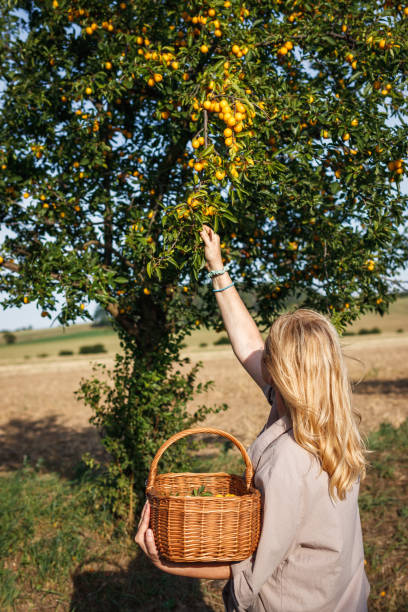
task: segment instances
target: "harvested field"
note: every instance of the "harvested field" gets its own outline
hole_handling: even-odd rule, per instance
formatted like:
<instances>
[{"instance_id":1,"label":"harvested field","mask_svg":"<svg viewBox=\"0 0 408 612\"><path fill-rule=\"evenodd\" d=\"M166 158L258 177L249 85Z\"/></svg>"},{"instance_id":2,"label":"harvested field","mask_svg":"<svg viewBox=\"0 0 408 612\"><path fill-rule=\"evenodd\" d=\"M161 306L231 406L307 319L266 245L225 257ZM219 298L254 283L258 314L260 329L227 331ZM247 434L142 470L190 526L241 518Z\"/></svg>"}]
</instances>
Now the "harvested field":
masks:
<instances>
[{"instance_id":1,"label":"harvested field","mask_svg":"<svg viewBox=\"0 0 408 612\"><path fill-rule=\"evenodd\" d=\"M92 375L92 362L112 363L112 354L94 357L91 362L87 356L58 358L52 357L5 365L0 365L0 392L2 408L0 416L0 470L7 471L19 467L26 455L34 462L41 458L47 465L62 473L69 472L85 451L101 452L97 433L89 424L90 410L75 398L74 391L78 389L80 379ZM351 377L355 381L361 380L354 388L354 404L362 416L362 428L364 432L375 430L381 422L389 422L398 427L408 416L408 333L345 337L343 342ZM185 350L193 363L199 360L204 363L199 378L204 381L210 379L216 383L207 396L199 396L196 403L219 404L226 402L230 410L210 417L207 424L225 429L238 436L246 444L250 443L262 427L267 417L268 407L262 393L238 363L229 346L209 347L190 346Z\"/></svg>"}]
</instances>

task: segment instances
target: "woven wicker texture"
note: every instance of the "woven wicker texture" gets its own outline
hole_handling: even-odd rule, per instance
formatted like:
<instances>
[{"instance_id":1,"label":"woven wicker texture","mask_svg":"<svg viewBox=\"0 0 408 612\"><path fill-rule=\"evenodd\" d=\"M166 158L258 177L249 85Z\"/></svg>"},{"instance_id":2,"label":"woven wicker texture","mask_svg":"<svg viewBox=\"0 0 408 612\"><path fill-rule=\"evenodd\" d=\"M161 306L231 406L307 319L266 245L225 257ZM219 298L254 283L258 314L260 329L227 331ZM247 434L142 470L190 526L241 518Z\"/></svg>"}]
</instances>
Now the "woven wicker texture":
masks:
<instances>
[{"instance_id":1,"label":"woven wicker texture","mask_svg":"<svg viewBox=\"0 0 408 612\"><path fill-rule=\"evenodd\" d=\"M151 507L150 525L153 530L156 544L161 557L173 562L234 561L242 560L250 556L256 548L259 538L261 513L260 492L252 486L253 468L249 457L243 445L233 436L221 430L212 428L197 428L182 431L172 437L160 447L151 465L146 491ZM231 440L240 450L246 465L245 480L240 476L223 473L171 473L157 475L157 465L162 455L171 444L186 436L201 433L219 435ZM214 495L206 497L192 496L192 490L203 486ZM235 497L215 497L229 494Z\"/></svg>"}]
</instances>

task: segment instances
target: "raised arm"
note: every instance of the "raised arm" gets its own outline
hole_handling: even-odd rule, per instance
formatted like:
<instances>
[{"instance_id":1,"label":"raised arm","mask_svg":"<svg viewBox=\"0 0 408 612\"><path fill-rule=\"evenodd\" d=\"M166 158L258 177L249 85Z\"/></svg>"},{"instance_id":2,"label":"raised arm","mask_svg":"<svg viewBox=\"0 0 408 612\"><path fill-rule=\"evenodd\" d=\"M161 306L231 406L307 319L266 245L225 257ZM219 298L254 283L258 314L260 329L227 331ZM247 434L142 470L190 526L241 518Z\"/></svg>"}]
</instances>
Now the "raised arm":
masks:
<instances>
[{"instance_id":1,"label":"raised arm","mask_svg":"<svg viewBox=\"0 0 408 612\"><path fill-rule=\"evenodd\" d=\"M262 375L262 363L264 344L262 337L254 321L234 286L232 286L222 291L216 291L215 295L233 350L239 361L259 386L263 388L267 382ZM204 225L200 234L205 246L205 256L208 271L220 270L223 268L219 236L209 227ZM223 289L233 284L227 271L220 275L214 276L212 281L214 290Z\"/></svg>"}]
</instances>

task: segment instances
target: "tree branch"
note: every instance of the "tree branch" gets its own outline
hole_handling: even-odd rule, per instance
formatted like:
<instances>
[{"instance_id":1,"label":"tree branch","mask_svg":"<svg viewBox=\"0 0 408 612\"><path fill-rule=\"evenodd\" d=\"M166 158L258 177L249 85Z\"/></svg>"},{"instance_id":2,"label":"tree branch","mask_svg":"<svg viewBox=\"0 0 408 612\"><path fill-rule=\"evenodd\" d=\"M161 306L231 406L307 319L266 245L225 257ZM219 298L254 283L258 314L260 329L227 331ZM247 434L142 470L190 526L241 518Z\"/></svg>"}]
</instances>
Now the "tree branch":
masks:
<instances>
[{"instance_id":1,"label":"tree branch","mask_svg":"<svg viewBox=\"0 0 408 612\"><path fill-rule=\"evenodd\" d=\"M20 271L20 267L16 264L13 262L4 261L0 266L0 268L2 267L18 273Z\"/></svg>"}]
</instances>

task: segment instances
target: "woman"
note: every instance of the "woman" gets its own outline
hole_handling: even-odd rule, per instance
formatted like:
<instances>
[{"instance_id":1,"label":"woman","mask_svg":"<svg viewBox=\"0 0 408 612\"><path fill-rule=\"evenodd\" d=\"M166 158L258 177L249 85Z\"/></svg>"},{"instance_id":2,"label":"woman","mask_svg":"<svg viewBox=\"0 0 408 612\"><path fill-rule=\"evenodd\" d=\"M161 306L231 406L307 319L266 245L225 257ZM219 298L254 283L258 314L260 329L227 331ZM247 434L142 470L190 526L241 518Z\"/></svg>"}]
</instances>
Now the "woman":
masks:
<instances>
[{"instance_id":1,"label":"woman","mask_svg":"<svg viewBox=\"0 0 408 612\"><path fill-rule=\"evenodd\" d=\"M219 236L205 225L200 235L205 245L205 255L216 298L235 354L246 370L263 390L271 405L270 414L265 426L248 451L254 466L254 484L262 492L263 522L257 551L249 558L239 563L212 563L174 564L161 561L157 553L152 532L149 528L149 505L145 504L135 540L157 567L171 574L210 579L229 579L222 593L226 611L278 612L366 612L369 586L365 573L362 537L358 505L359 482L365 475L364 446L357 427L351 406L350 387L337 333L331 323L324 316L305 308L279 317L274 321L265 343L222 264Z\"/></svg>"}]
</instances>

